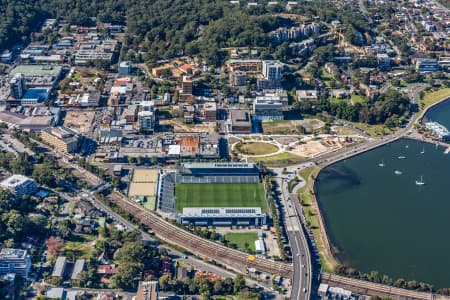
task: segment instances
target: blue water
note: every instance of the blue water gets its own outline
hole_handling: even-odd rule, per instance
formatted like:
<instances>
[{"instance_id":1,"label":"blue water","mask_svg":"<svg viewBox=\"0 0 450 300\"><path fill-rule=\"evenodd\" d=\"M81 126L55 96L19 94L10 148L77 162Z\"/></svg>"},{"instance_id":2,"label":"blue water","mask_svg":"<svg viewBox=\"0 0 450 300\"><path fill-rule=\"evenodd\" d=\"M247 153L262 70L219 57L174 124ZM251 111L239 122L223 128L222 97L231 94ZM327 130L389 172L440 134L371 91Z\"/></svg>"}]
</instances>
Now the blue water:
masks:
<instances>
[{"instance_id":1,"label":"blue water","mask_svg":"<svg viewBox=\"0 0 450 300\"><path fill-rule=\"evenodd\" d=\"M413 140L404 139L329 166L320 172L317 179L316 190L320 207L327 226L331 241L338 255L345 264L364 272L377 271L382 274L386 274L395 279L402 278L430 283L438 288L450 286L450 154L444 154L444 148ZM422 176L426 184L419 187L414 183ZM394 170L401 170L403 175L395 175ZM383 159L385 167L378 166ZM406 159L398 159L403 155Z\"/></svg>"},{"instance_id":2,"label":"blue water","mask_svg":"<svg viewBox=\"0 0 450 300\"><path fill-rule=\"evenodd\" d=\"M450 101L447 101L434 107L427 112L425 116L425 119L437 122L443 125L448 129L450 130Z\"/></svg>"}]
</instances>

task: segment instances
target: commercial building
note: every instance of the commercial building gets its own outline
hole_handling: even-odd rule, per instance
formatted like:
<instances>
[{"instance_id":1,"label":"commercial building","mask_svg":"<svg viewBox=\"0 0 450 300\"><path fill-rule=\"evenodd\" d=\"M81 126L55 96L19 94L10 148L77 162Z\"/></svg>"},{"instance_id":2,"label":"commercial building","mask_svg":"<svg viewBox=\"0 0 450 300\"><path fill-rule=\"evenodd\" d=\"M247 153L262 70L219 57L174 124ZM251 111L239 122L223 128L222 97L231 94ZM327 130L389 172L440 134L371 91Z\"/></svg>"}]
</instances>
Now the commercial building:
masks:
<instances>
[{"instance_id":1,"label":"commercial building","mask_svg":"<svg viewBox=\"0 0 450 300\"><path fill-rule=\"evenodd\" d=\"M299 102L316 102L318 99L317 91L315 90L297 90L296 93L297 98Z\"/></svg>"},{"instance_id":2,"label":"commercial building","mask_svg":"<svg viewBox=\"0 0 450 300\"><path fill-rule=\"evenodd\" d=\"M11 76L15 76L18 74L22 74L25 80L25 84L27 88L39 87L40 88L52 88L56 86L56 84L60 77L62 72L62 66L42 65L19 65L13 69L10 74Z\"/></svg>"},{"instance_id":3,"label":"commercial building","mask_svg":"<svg viewBox=\"0 0 450 300\"><path fill-rule=\"evenodd\" d=\"M19 174L15 174L0 182L0 186L4 189L8 190L17 197L21 197L24 195L29 195L34 194L37 190L37 184L35 180Z\"/></svg>"},{"instance_id":4,"label":"commercial building","mask_svg":"<svg viewBox=\"0 0 450 300\"><path fill-rule=\"evenodd\" d=\"M24 106L35 106L40 104L44 102L48 99L50 91L50 89L48 88L29 88L25 93L22 99L21 100L21 105Z\"/></svg>"},{"instance_id":5,"label":"commercial building","mask_svg":"<svg viewBox=\"0 0 450 300\"><path fill-rule=\"evenodd\" d=\"M31 260L29 255L28 255L26 250L6 248L2 248L0 252L0 274L3 275L10 273L12 273L22 277L27 278L29 272L31 268Z\"/></svg>"},{"instance_id":6,"label":"commercial building","mask_svg":"<svg viewBox=\"0 0 450 300\"><path fill-rule=\"evenodd\" d=\"M159 300L158 296L159 290L157 281L145 281L139 283L139 286L135 300Z\"/></svg>"},{"instance_id":7,"label":"commercial building","mask_svg":"<svg viewBox=\"0 0 450 300\"><path fill-rule=\"evenodd\" d=\"M267 215L261 211L261 208L257 207L233 208L216 208L212 207L204 208L196 208L188 207L183 209L182 213L178 215L178 223L185 225L193 224L199 226L255 226L257 227L265 225L267 221Z\"/></svg>"},{"instance_id":8,"label":"commercial building","mask_svg":"<svg viewBox=\"0 0 450 300\"><path fill-rule=\"evenodd\" d=\"M254 100L253 107L253 115L254 119L260 121L283 120L283 104L279 97L271 97L259 96Z\"/></svg>"},{"instance_id":9,"label":"commercial building","mask_svg":"<svg viewBox=\"0 0 450 300\"><path fill-rule=\"evenodd\" d=\"M234 110L230 110L230 125L229 129L232 133L241 134L246 134L251 133L252 129L252 126L250 113L248 110L244 110L232 109Z\"/></svg>"},{"instance_id":10,"label":"commercial building","mask_svg":"<svg viewBox=\"0 0 450 300\"><path fill-rule=\"evenodd\" d=\"M79 101L79 105L82 107L97 107L99 104L101 96L100 92L92 92L88 93L84 93L80 98Z\"/></svg>"},{"instance_id":11,"label":"commercial building","mask_svg":"<svg viewBox=\"0 0 450 300\"><path fill-rule=\"evenodd\" d=\"M64 153L70 153L77 152L79 148L80 144L80 136L74 131L67 127L61 126L59 127L51 128L47 128L43 130L40 134L41 139L46 143L50 145L57 151Z\"/></svg>"},{"instance_id":12,"label":"commercial building","mask_svg":"<svg viewBox=\"0 0 450 300\"><path fill-rule=\"evenodd\" d=\"M416 70L420 73L427 73L439 71L440 67L436 59L418 59L416 62Z\"/></svg>"}]
</instances>

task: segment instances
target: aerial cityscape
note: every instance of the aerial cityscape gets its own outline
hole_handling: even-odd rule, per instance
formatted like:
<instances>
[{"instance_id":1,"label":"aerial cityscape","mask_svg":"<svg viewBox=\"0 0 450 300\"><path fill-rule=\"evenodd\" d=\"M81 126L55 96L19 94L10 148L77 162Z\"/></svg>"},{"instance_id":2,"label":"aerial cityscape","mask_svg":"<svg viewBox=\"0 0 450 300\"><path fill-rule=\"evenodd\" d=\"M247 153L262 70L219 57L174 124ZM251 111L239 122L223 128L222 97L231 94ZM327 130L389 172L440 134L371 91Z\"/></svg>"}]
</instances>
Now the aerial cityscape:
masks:
<instances>
[{"instance_id":1,"label":"aerial cityscape","mask_svg":"<svg viewBox=\"0 0 450 300\"><path fill-rule=\"evenodd\" d=\"M450 1L446 0L303 0L296 1L242 0L27 0L5 0L0 7L0 300L32 299L103 300L211 299L226 300L299 299L380 300L450 300L450 241L448 237L450 203L446 188L450 172Z\"/></svg>"}]
</instances>

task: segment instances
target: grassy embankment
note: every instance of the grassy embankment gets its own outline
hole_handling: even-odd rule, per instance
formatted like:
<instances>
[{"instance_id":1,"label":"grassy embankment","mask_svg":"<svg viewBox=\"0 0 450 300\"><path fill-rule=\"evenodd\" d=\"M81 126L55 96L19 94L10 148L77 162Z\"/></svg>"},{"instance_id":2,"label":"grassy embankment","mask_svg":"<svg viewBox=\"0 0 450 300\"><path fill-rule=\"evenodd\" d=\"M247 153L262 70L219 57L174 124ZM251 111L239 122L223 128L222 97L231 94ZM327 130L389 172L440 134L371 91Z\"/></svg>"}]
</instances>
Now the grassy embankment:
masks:
<instances>
[{"instance_id":1,"label":"grassy embankment","mask_svg":"<svg viewBox=\"0 0 450 300\"><path fill-rule=\"evenodd\" d=\"M426 109L435 104L449 97L450 97L450 88L444 88L434 91L433 91L426 93L424 97L419 102L419 107L421 112L425 111Z\"/></svg>"},{"instance_id":2,"label":"grassy embankment","mask_svg":"<svg viewBox=\"0 0 450 300\"><path fill-rule=\"evenodd\" d=\"M291 153L286 152L282 153L270 156L254 158L249 159L255 162L263 162L266 166L271 167L284 167L290 165L297 164L302 162L305 161L305 158Z\"/></svg>"},{"instance_id":3,"label":"grassy embankment","mask_svg":"<svg viewBox=\"0 0 450 300\"><path fill-rule=\"evenodd\" d=\"M301 202L305 217L312 231L318 252L319 252L321 263L323 270L331 273L337 264L337 263L326 245L325 240L327 239L326 234L321 228L320 223L320 215L315 197L312 193L315 179L322 167L317 166L313 166L300 171L300 176L306 181L306 185L298 191L298 195Z\"/></svg>"}]
</instances>

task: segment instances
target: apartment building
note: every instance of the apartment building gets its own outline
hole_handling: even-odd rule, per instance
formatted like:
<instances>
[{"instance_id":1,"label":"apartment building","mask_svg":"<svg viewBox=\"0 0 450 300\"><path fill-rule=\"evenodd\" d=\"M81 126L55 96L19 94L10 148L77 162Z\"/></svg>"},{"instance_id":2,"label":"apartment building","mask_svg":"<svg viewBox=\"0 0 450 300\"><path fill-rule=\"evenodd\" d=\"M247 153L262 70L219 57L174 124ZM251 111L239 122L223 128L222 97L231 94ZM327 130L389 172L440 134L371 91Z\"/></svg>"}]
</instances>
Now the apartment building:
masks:
<instances>
[{"instance_id":1,"label":"apartment building","mask_svg":"<svg viewBox=\"0 0 450 300\"><path fill-rule=\"evenodd\" d=\"M2 248L0 252L0 274L3 275L10 273L12 273L22 277L27 278L29 272L31 267L31 260L29 255L28 255L26 250L6 248Z\"/></svg>"},{"instance_id":2,"label":"apartment building","mask_svg":"<svg viewBox=\"0 0 450 300\"><path fill-rule=\"evenodd\" d=\"M9 191L17 197L21 197L25 195L31 195L37 191L37 184L35 180L22 175L15 174L0 182L0 187Z\"/></svg>"}]
</instances>

